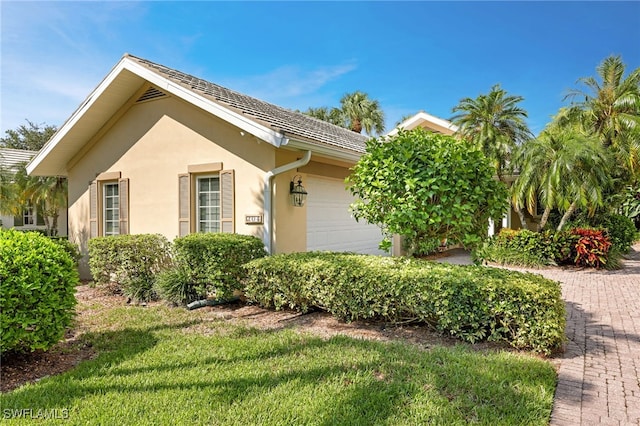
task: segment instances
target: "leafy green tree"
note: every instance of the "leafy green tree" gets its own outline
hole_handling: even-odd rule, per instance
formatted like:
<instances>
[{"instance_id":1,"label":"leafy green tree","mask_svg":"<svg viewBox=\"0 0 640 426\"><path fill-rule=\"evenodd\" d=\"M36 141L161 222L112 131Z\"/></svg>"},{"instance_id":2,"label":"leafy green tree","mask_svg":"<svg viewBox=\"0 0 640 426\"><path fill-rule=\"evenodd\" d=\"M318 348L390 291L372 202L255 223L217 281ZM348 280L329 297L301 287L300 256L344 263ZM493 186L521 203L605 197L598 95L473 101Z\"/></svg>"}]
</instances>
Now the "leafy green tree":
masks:
<instances>
[{"instance_id":1,"label":"leafy green tree","mask_svg":"<svg viewBox=\"0 0 640 426\"><path fill-rule=\"evenodd\" d=\"M627 176L622 176L627 183L636 183L640 177L640 68L636 68L625 77L625 65L620 56L608 56L596 67L597 77L583 77L578 80L585 89L573 89L565 98L572 98L572 108L578 110L580 120L586 131L597 136L605 147L613 152L619 164L623 165Z\"/></svg>"},{"instance_id":2,"label":"leafy green tree","mask_svg":"<svg viewBox=\"0 0 640 426\"><path fill-rule=\"evenodd\" d=\"M351 130L357 133L361 133L364 129L369 136L374 133L381 134L384 130L384 113L381 109L378 101L370 99L366 93L358 91L352 93L348 93L343 96L340 102L341 108L329 108L325 107L313 108L308 109L305 114Z\"/></svg>"},{"instance_id":3,"label":"leafy green tree","mask_svg":"<svg viewBox=\"0 0 640 426\"><path fill-rule=\"evenodd\" d=\"M20 125L16 130L7 130L5 133L5 137L0 138L0 147L16 149L39 151L44 145L53 135L57 130L55 126L43 124L38 125L26 119L27 125Z\"/></svg>"},{"instance_id":4,"label":"leafy green tree","mask_svg":"<svg viewBox=\"0 0 640 426\"><path fill-rule=\"evenodd\" d=\"M596 138L586 136L575 129L550 126L538 138L527 141L520 148L515 156L514 161L520 172L511 189L512 203L517 208L525 207L533 214L539 201L545 208L539 226L541 230L546 225L551 209L555 208L564 213L558 227L559 231L575 211L581 208L592 214L601 206L607 189L612 183L610 172L612 168L611 158Z\"/></svg>"},{"instance_id":5,"label":"leafy green tree","mask_svg":"<svg viewBox=\"0 0 640 426\"><path fill-rule=\"evenodd\" d=\"M403 236L408 249L416 255L433 252L444 238L450 243L475 244L485 235L489 218L500 218L508 205L508 194L505 185L494 178L494 169L483 154L466 141L416 128L410 131L403 130L391 137L373 138L367 141L366 152L356 164L347 180L350 190L357 200L351 206L355 218L380 226L385 236L380 248L389 250L391 243L391 237L395 234Z\"/></svg>"}]
</instances>

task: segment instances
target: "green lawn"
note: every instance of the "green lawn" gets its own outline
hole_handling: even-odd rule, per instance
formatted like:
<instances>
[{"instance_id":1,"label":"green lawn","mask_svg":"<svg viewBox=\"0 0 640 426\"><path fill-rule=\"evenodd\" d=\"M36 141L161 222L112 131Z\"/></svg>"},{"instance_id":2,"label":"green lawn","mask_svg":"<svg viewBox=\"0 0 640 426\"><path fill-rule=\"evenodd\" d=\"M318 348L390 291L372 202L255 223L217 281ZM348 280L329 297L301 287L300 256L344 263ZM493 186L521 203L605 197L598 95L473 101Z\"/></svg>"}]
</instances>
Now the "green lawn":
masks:
<instances>
[{"instance_id":1,"label":"green lawn","mask_svg":"<svg viewBox=\"0 0 640 426\"><path fill-rule=\"evenodd\" d=\"M262 331L211 319L204 310L192 311L155 306L145 308L125 306L106 309L95 303L87 308L93 315L85 326L90 330L84 337L100 353L97 358L84 362L68 373L25 386L0 396L3 417L12 409L67 410L68 419L49 420L65 424L140 425L261 425L406 425L427 424L450 425L473 423L491 425L547 425L550 414L556 378L553 365L536 357L505 352L480 353L465 346L424 350L408 344L367 341L337 336L327 340L290 330ZM30 419L12 419L6 423L33 423Z\"/></svg>"}]
</instances>

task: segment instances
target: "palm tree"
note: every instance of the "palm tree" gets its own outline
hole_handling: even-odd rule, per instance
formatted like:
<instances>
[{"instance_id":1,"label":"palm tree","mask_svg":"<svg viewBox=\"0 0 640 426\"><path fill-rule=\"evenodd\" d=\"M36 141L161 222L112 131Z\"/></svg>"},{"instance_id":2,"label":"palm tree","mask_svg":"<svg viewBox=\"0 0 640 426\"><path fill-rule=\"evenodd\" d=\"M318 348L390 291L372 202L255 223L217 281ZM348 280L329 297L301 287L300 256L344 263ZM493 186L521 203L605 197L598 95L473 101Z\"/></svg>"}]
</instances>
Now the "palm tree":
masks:
<instances>
[{"instance_id":1,"label":"palm tree","mask_svg":"<svg viewBox=\"0 0 640 426\"><path fill-rule=\"evenodd\" d=\"M458 126L457 134L470 141L483 151L487 157L494 162L499 180L504 181L504 171L508 163L510 155L516 146L531 138L531 133L525 121L528 115L526 111L517 105L525 98L518 96L511 96L498 84L493 86L488 94L481 94L476 99L468 98L461 99L458 105L453 108L453 112L458 112L451 119L452 123Z\"/></svg>"},{"instance_id":2,"label":"palm tree","mask_svg":"<svg viewBox=\"0 0 640 426\"><path fill-rule=\"evenodd\" d=\"M583 124L587 130L598 136L603 145L613 151L620 163L624 165L630 179L632 183L640 177L640 68L635 69L625 77L625 66L620 56L611 56L604 59L596 68L598 78L585 76L577 81L585 86L585 90L576 89L571 91L565 98L580 99L571 105L581 111Z\"/></svg>"},{"instance_id":3,"label":"palm tree","mask_svg":"<svg viewBox=\"0 0 640 426\"><path fill-rule=\"evenodd\" d=\"M511 154L518 145L530 139L532 135L525 121L528 113L518 105L524 98L520 96L507 95L506 91L498 84L493 86L488 94L482 94L475 98L463 98L453 109L454 115L450 120L459 127L456 134L470 141L477 147L482 150L486 157L493 161L498 179L505 183L504 171L508 167ZM522 208L516 208L522 227L527 228L526 217Z\"/></svg>"},{"instance_id":4,"label":"palm tree","mask_svg":"<svg viewBox=\"0 0 640 426\"><path fill-rule=\"evenodd\" d=\"M366 93L358 91L345 94L340 101L341 105L341 110L346 119L347 127L357 133L361 133L363 128L370 136L374 130L377 134L381 134L384 130L384 113L380 108L379 101L370 99Z\"/></svg>"},{"instance_id":5,"label":"palm tree","mask_svg":"<svg viewBox=\"0 0 640 426\"><path fill-rule=\"evenodd\" d=\"M5 174L0 192L2 196L2 210L12 214L19 214L28 206L35 206L38 213L44 220L47 230L47 234L53 236L57 235L59 211L67 208L67 180L63 177L37 176L29 176L26 171L26 164L21 164L12 176Z\"/></svg>"},{"instance_id":6,"label":"palm tree","mask_svg":"<svg viewBox=\"0 0 640 426\"><path fill-rule=\"evenodd\" d=\"M335 107L331 108L323 107L314 108L310 107L304 114L330 123L342 127L346 127L346 122L345 117L341 110Z\"/></svg>"},{"instance_id":7,"label":"palm tree","mask_svg":"<svg viewBox=\"0 0 640 426\"><path fill-rule=\"evenodd\" d=\"M556 208L564 213L557 229L561 229L577 208L583 208L592 213L601 205L607 188L611 183L611 158L596 138L587 136L580 132L572 129L550 126L536 139L529 140L519 148L514 158L514 162L521 172L511 188L512 202L516 208L526 207L532 214L535 210L538 200L545 208L539 226L540 230L545 226L552 208Z\"/></svg>"}]
</instances>

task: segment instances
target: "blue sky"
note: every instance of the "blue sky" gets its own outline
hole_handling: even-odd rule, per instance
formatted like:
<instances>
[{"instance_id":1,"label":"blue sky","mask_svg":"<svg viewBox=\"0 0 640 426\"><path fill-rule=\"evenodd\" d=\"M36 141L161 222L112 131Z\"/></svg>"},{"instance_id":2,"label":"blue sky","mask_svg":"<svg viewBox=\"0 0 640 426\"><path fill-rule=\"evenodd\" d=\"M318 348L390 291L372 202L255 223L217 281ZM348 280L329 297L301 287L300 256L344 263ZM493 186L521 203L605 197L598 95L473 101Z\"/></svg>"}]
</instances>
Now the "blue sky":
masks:
<instances>
[{"instance_id":1,"label":"blue sky","mask_svg":"<svg viewBox=\"0 0 640 426\"><path fill-rule=\"evenodd\" d=\"M529 113L529 125L536 135L563 104L563 98L579 77L596 75L595 67L609 54L621 55L629 70L640 67L640 2L481 2L30 2L1 2L1 115L0 134L30 120L34 122L61 125L126 52L183 71L287 108L304 110L311 106L337 106L342 94L360 89L379 101L386 115L387 131L403 116L421 110L448 120L461 98L478 96L499 82L510 94L524 96L523 106Z\"/></svg>"}]
</instances>

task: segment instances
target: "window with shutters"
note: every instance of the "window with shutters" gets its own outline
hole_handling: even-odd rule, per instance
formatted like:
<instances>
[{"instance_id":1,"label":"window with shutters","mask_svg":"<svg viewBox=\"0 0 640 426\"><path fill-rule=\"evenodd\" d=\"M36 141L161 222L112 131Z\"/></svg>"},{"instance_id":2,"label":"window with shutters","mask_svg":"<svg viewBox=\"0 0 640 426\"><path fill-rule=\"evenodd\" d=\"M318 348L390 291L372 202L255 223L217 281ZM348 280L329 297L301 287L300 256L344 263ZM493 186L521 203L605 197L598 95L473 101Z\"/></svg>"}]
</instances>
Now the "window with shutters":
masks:
<instances>
[{"instance_id":1,"label":"window with shutters","mask_svg":"<svg viewBox=\"0 0 640 426\"><path fill-rule=\"evenodd\" d=\"M231 233L235 232L234 219L234 170L222 170L222 163L210 163L188 166L189 173L178 175L179 205L179 236L184 236L194 232L214 232Z\"/></svg>"},{"instance_id":2,"label":"window with shutters","mask_svg":"<svg viewBox=\"0 0 640 426\"><path fill-rule=\"evenodd\" d=\"M103 199L102 208L103 206L103 233L105 236L114 235L120 235L119 224L120 219L119 214L119 190L117 181L112 183L104 183L102 187Z\"/></svg>"},{"instance_id":3,"label":"window with shutters","mask_svg":"<svg viewBox=\"0 0 640 426\"><path fill-rule=\"evenodd\" d=\"M125 178L120 178L120 172L108 172L100 175L89 185L89 237L106 236L125 234L129 234L129 180Z\"/></svg>"},{"instance_id":4,"label":"window with shutters","mask_svg":"<svg viewBox=\"0 0 640 426\"><path fill-rule=\"evenodd\" d=\"M197 198L197 232L220 232L220 181L218 176L204 176L196 178Z\"/></svg>"}]
</instances>

